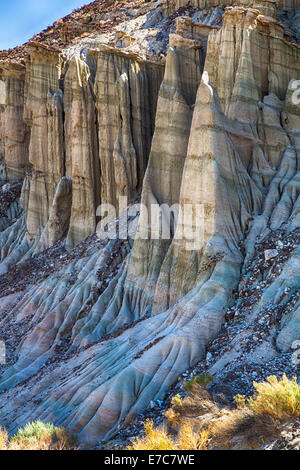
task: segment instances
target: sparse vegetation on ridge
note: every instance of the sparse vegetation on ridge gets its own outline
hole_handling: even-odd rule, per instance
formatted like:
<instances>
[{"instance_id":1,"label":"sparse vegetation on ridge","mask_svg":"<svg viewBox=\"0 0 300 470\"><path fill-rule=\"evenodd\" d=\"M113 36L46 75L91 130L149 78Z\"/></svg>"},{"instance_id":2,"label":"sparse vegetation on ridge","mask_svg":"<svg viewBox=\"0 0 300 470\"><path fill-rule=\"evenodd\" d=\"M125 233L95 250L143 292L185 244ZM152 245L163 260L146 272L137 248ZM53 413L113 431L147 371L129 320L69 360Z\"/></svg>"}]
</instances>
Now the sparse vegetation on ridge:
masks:
<instances>
[{"instance_id":1,"label":"sparse vegetation on ridge","mask_svg":"<svg viewBox=\"0 0 300 470\"><path fill-rule=\"evenodd\" d=\"M243 0L96 0L57 21L22 46L0 53L0 408L1 445L5 449L69 449L68 432L51 424L27 421L44 420L77 430L80 447L120 450L130 446L160 449L253 449L277 446L300 446L299 385L291 378L299 372L300 238L300 158L298 141L300 112L300 0L254 2Z\"/></svg>"},{"instance_id":2,"label":"sparse vegetation on ridge","mask_svg":"<svg viewBox=\"0 0 300 470\"><path fill-rule=\"evenodd\" d=\"M172 399L172 406L165 414L167 420L163 427L155 429L152 421L147 420L145 424L145 434L143 438L137 438L129 448L131 450L192 450L227 449L259 449L270 439L279 434L282 425L300 416L300 388L295 377L291 381L285 375L280 379L274 376L269 377L265 382L253 384L256 390L253 396L248 399L242 395L235 396L236 407L222 406L210 396L208 392L196 382L189 387L189 396L179 401L177 396Z\"/></svg>"}]
</instances>

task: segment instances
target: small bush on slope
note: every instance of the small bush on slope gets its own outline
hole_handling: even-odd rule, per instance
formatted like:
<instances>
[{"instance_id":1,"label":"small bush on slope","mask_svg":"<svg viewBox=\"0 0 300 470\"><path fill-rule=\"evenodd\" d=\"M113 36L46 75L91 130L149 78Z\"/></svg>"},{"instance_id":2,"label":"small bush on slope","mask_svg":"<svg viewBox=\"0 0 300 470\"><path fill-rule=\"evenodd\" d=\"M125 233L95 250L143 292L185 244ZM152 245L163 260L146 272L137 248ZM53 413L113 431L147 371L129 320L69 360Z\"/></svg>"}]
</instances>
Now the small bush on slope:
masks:
<instances>
[{"instance_id":1,"label":"small bush on slope","mask_svg":"<svg viewBox=\"0 0 300 470\"><path fill-rule=\"evenodd\" d=\"M171 402L173 406L174 405L175 406L176 405L180 406L182 403L182 398L179 393L178 395L177 393L177 395L173 397Z\"/></svg>"},{"instance_id":2,"label":"small bush on slope","mask_svg":"<svg viewBox=\"0 0 300 470\"><path fill-rule=\"evenodd\" d=\"M68 450L75 449L75 439L69 435L65 429L56 427L52 424L48 423L43 423L39 421L27 424L23 429L19 429L16 435L9 440L6 431L0 431L0 450Z\"/></svg>"},{"instance_id":3,"label":"small bush on slope","mask_svg":"<svg viewBox=\"0 0 300 470\"><path fill-rule=\"evenodd\" d=\"M137 439L129 449L134 450L200 450L209 448L230 449L234 448L247 449L261 448L271 437L278 435L284 421L294 419L300 416L300 388L296 379L290 380L284 375L280 381L274 376L268 378L266 382L253 384L257 392L247 400L242 394L236 397L237 408L221 407L210 397L209 393L196 383L192 387L188 397L177 404L177 400L172 400L172 407L166 413L167 422L164 428L155 429L152 422L147 422L145 426L145 437Z\"/></svg>"},{"instance_id":4,"label":"small bush on slope","mask_svg":"<svg viewBox=\"0 0 300 470\"><path fill-rule=\"evenodd\" d=\"M300 416L300 387L297 382L297 378L295 377L290 381L284 373L282 380L278 380L276 376L272 376L267 379L267 382L259 383L254 382L254 386L257 392L246 402L246 406L260 413L264 412L280 419L287 417Z\"/></svg>"},{"instance_id":5,"label":"small bush on slope","mask_svg":"<svg viewBox=\"0 0 300 470\"><path fill-rule=\"evenodd\" d=\"M185 383L185 387L187 391L191 391L194 385L198 384L204 388L205 388L213 381L213 377L210 374L206 373L204 374L195 376L192 380L188 381Z\"/></svg>"}]
</instances>

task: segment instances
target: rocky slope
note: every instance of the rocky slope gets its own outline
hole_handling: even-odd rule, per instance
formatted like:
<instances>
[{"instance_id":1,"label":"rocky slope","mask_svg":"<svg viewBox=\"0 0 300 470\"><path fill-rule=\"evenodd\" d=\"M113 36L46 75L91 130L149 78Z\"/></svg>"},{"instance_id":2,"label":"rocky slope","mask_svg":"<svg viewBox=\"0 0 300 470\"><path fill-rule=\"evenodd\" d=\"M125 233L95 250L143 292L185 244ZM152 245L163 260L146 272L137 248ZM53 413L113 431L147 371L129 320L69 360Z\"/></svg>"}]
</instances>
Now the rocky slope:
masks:
<instances>
[{"instance_id":1,"label":"rocky slope","mask_svg":"<svg viewBox=\"0 0 300 470\"><path fill-rule=\"evenodd\" d=\"M109 439L157 400L162 400L181 375L206 370L214 375L216 385L231 381L231 394L245 392L255 374L286 373L297 374L297 365L291 361L293 343L300 339L299 302L299 215L300 108L294 96L300 76L299 1L124 1L96 1L72 13L24 45L0 54L0 149L2 160L0 239L0 336L7 344L7 360L0 382L0 423L11 431L37 418L67 427L78 434L83 446L90 447ZM131 233L126 240L99 240L95 234L99 203L116 205L120 231L125 217L118 208L120 197L128 197ZM188 223L180 217L166 239L152 239L154 226L148 226L147 213L155 203L184 208L203 208ZM140 213L135 209L142 190ZM135 231L148 235L133 239Z\"/></svg>"}]
</instances>

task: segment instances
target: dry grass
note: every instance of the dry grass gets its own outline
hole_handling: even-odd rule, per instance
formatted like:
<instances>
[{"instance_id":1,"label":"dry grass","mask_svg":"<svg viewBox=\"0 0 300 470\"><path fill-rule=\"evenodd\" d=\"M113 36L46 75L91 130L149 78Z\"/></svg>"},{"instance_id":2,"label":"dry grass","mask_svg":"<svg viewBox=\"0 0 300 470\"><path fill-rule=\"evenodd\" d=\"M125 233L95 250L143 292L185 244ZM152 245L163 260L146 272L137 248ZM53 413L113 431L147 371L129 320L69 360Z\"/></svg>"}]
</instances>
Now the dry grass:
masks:
<instances>
[{"instance_id":1,"label":"dry grass","mask_svg":"<svg viewBox=\"0 0 300 470\"><path fill-rule=\"evenodd\" d=\"M242 409L235 409L223 414L211 424L210 429L212 437L212 442L213 446L221 450L225 450L234 448L243 449L257 449L274 436L279 433L280 427L280 421L265 413L259 414L247 408Z\"/></svg>"},{"instance_id":2,"label":"dry grass","mask_svg":"<svg viewBox=\"0 0 300 470\"><path fill-rule=\"evenodd\" d=\"M201 432L197 432L191 423L186 422L180 427L176 441L176 450L207 450L209 438L209 430L202 430Z\"/></svg>"},{"instance_id":3,"label":"dry grass","mask_svg":"<svg viewBox=\"0 0 300 470\"><path fill-rule=\"evenodd\" d=\"M188 397L179 400L179 395L172 400L172 406L165 414L167 421L164 427L155 429L151 421L147 421L145 425L145 434L143 438L137 438L129 450L204 450L212 448L223 449L260 449L269 439L279 435L282 424L300 415L300 388L296 379L290 380L285 375L279 380L275 377L269 377L266 382L253 384L257 392L249 399L241 395L236 397L237 407L233 408L219 405L206 390L196 383L192 387Z\"/></svg>"},{"instance_id":4,"label":"dry grass","mask_svg":"<svg viewBox=\"0 0 300 470\"><path fill-rule=\"evenodd\" d=\"M177 438L172 438L163 427L155 429L152 421L147 420L145 424L145 434L144 438L137 438L132 446L128 447L128 450L206 450L209 435L207 431L200 432L200 434L194 431L192 424L188 423L182 425L178 434Z\"/></svg>"},{"instance_id":5,"label":"dry grass","mask_svg":"<svg viewBox=\"0 0 300 470\"><path fill-rule=\"evenodd\" d=\"M0 428L0 451L3 450L5 450L7 445L8 439L8 434L4 429Z\"/></svg>"},{"instance_id":6,"label":"dry grass","mask_svg":"<svg viewBox=\"0 0 300 470\"><path fill-rule=\"evenodd\" d=\"M152 421L147 420L144 427L145 435L144 439L138 438L136 439L132 446L128 447L128 450L175 450L175 445L171 438L168 435L166 431L162 428L155 429Z\"/></svg>"},{"instance_id":7,"label":"dry grass","mask_svg":"<svg viewBox=\"0 0 300 470\"><path fill-rule=\"evenodd\" d=\"M267 413L270 415L280 419L287 417L291 417L300 416L300 387L297 382L297 378L295 377L290 381L284 373L282 380L278 380L276 376L272 376L267 379L267 382L259 383L253 383L256 390L255 394L245 405L259 413Z\"/></svg>"},{"instance_id":8,"label":"dry grass","mask_svg":"<svg viewBox=\"0 0 300 470\"><path fill-rule=\"evenodd\" d=\"M36 422L27 424L23 429L19 429L16 435L9 439L6 430L0 430L0 450L45 450L76 450L76 441L74 437L70 436L64 428L58 428L49 423L46 424L38 421Z\"/></svg>"}]
</instances>

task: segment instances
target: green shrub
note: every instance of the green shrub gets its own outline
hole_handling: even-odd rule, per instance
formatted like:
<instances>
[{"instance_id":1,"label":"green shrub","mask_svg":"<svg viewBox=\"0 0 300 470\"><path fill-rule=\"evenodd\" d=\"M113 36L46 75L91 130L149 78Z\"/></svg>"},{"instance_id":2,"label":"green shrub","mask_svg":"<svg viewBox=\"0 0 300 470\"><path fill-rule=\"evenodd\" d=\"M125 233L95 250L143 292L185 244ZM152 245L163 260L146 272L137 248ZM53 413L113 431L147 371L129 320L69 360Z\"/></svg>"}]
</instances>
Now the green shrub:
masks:
<instances>
[{"instance_id":1,"label":"green shrub","mask_svg":"<svg viewBox=\"0 0 300 470\"><path fill-rule=\"evenodd\" d=\"M204 374L195 376L192 380L188 381L185 383L185 387L187 391L191 391L194 385L198 384L204 388L207 388L209 384L213 382L213 378L210 374L206 373Z\"/></svg>"},{"instance_id":2,"label":"green shrub","mask_svg":"<svg viewBox=\"0 0 300 470\"><path fill-rule=\"evenodd\" d=\"M29 423L23 428L18 430L17 434L12 438L15 443L36 442L42 438L46 436L52 438L56 436L56 429L54 425L49 423L43 423L39 421Z\"/></svg>"},{"instance_id":3,"label":"green shrub","mask_svg":"<svg viewBox=\"0 0 300 470\"><path fill-rule=\"evenodd\" d=\"M18 430L17 434L11 438L7 445L7 450L67 450L74 449L76 444L75 438L69 435L67 431L63 428L59 428L50 423L42 423L40 420L35 422L29 423L23 428Z\"/></svg>"},{"instance_id":4,"label":"green shrub","mask_svg":"<svg viewBox=\"0 0 300 470\"><path fill-rule=\"evenodd\" d=\"M248 407L260 413L267 413L280 419L286 416L300 416L300 387L297 382L297 378L295 377L290 381L284 373L282 380L278 380L276 376L270 376L266 382L258 383L254 382L253 384L256 390L255 394L247 402Z\"/></svg>"}]
</instances>

